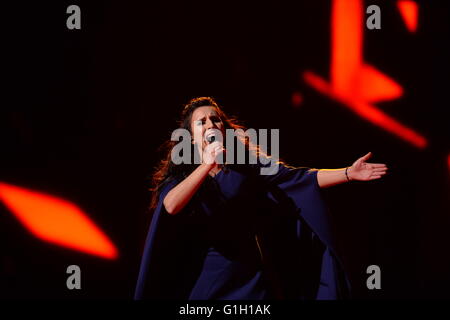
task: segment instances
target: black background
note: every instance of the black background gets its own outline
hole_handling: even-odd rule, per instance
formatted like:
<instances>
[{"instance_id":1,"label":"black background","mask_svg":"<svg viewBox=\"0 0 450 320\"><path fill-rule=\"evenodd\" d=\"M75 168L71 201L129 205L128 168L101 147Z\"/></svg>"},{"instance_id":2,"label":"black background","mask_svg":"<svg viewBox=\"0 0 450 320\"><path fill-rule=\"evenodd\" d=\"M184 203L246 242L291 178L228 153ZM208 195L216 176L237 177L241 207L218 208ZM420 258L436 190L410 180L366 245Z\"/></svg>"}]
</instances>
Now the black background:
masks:
<instances>
[{"instance_id":1,"label":"black background","mask_svg":"<svg viewBox=\"0 0 450 320\"><path fill-rule=\"evenodd\" d=\"M149 181L152 169L158 160L157 147L170 136L183 103L196 96L214 96L226 111L251 128L279 128L281 135L281 157L292 165L326 168L345 167L370 150L374 155L372 161L387 163L390 175L369 183L352 183L325 190L334 219L339 248L354 289L354 297L360 299L449 298L450 266L449 169L447 159L449 153L448 102L449 51L448 47L450 14L448 1L419 1L419 28L415 35L407 31L394 1L371 1L364 4L379 4L382 12L382 30L365 30L364 59L399 82L406 89L403 98L377 104L383 110L424 135L430 146L420 150L360 118L338 103L321 95L302 80L301 73L309 69L328 79L330 54L330 0L285 2L233 1L34 1L3 5L3 36L2 100L0 111L0 181L52 194L79 204L119 248L118 260L106 260L46 243L33 237L4 206L0 203L0 296L7 298L132 298L143 245L149 222ZM366 267L372 264L380 265L382 273L382 290L369 291L366 287ZM66 289L66 267L72 264L80 265L82 272L82 290ZM81 30L68 30L66 8L73 3L81 7ZM294 92L300 92L304 100L299 107L292 106L291 97Z\"/></svg>"}]
</instances>

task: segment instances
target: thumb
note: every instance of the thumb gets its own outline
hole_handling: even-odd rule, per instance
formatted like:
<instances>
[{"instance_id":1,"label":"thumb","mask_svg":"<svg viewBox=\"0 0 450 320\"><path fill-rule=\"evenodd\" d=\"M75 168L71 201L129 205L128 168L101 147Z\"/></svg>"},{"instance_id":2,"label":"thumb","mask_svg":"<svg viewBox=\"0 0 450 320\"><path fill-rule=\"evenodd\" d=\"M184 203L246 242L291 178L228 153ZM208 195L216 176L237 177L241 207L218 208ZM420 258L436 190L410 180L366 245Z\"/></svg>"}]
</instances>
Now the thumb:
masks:
<instances>
[{"instance_id":1,"label":"thumb","mask_svg":"<svg viewBox=\"0 0 450 320\"><path fill-rule=\"evenodd\" d=\"M361 158L362 161L365 161L369 159L370 157L371 159L372 154L373 153L369 152L367 154L362 157Z\"/></svg>"}]
</instances>

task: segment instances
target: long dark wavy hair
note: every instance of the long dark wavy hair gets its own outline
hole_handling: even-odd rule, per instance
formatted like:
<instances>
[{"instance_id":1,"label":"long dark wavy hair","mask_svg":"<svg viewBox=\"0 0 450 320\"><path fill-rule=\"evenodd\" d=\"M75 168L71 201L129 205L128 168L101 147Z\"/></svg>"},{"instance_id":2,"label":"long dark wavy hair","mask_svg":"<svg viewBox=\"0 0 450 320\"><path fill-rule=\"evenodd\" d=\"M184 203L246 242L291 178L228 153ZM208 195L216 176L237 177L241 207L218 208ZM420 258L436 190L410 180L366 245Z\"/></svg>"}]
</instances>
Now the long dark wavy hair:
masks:
<instances>
[{"instance_id":1,"label":"long dark wavy hair","mask_svg":"<svg viewBox=\"0 0 450 320\"><path fill-rule=\"evenodd\" d=\"M152 194L150 206L151 211L156 207L160 190L165 183L177 177L180 178L186 178L199 164L174 164L171 159L172 148L179 142L169 140L164 142L160 149L165 155L156 167L151 179L151 186L150 190ZM178 122L179 127L188 130L192 135L191 126L192 114L197 108L205 106L210 106L215 108L217 113L223 124L225 129L238 129L247 130L244 126L238 123L237 119L227 116L222 109L212 97L199 97L191 100L185 105L181 113L181 116ZM253 152L257 155L265 153L256 145L254 145L244 137L240 138L238 136L238 144L240 142L244 144L247 150ZM197 152L196 148L192 144L193 152Z\"/></svg>"}]
</instances>

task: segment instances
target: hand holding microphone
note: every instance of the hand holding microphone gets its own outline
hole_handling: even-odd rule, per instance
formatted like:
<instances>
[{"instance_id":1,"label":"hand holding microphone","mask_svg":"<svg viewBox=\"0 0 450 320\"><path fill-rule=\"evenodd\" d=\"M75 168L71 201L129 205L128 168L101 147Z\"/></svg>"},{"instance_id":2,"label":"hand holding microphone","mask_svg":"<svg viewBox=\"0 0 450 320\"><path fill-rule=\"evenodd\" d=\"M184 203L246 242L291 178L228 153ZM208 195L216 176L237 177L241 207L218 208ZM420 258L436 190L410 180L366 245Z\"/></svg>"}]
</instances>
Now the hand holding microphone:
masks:
<instances>
[{"instance_id":1,"label":"hand holding microphone","mask_svg":"<svg viewBox=\"0 0 450 320\"><path fill-rule=\"evenodd\" d=\"M223 146L223 142L222 131L215 129L210 129L205 132L205 140L208 144L205 147L203 153L203 162L209 164L224 164L224 153L225 149Z\"/></svg>"}]
</instances>

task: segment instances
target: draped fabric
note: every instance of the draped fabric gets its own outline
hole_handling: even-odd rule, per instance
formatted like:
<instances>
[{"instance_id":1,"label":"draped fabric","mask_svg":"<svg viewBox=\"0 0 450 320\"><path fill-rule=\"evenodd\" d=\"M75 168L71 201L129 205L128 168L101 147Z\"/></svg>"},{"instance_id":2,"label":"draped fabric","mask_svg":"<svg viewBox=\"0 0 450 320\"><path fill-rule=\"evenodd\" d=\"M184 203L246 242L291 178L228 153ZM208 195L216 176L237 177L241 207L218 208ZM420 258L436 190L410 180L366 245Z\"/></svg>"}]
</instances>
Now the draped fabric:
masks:
<instances>
[{"instance_id":1,"label":"draped fabric","mask_svg":"<svg viewBox=\"0 0 450 320\"><path fill-rule=\"evenodd\" d=\"M168 180L161 188L158 205L154 211L143 253L134 299L183 299L210 300L231 299L235 300L292 299L310 300L317 299L340 299L349 297L349 284L337 255L331 231L329 214L317 181L317 170L302 167L294 168L280 164L275 175L260 175L261 165L228 165L214 177L208 177L186 207L175 215L167 214L162 201L167 194L181 179Z\"/></svg>"}]
</instances>

